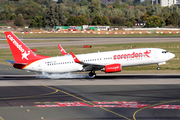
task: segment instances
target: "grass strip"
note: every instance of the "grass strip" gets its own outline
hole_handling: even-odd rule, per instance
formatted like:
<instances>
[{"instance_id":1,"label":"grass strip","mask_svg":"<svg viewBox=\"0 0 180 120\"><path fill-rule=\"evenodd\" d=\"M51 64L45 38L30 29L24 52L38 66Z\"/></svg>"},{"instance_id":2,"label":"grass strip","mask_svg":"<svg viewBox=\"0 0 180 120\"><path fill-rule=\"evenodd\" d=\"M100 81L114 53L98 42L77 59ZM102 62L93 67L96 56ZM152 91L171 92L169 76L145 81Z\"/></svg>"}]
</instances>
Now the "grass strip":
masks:
<instances>
[{"instance_id":1,"label":"grass strip","mask_svg":"<svg viewBox=\"0 0 180 120\"><path fill-rule=\"evenodd\" d=\"M15 33L17 37L18 36L20 38L55 38L60 37L58 38L71 37L165 37L170 36L168 37L176 36L180 36L180 33L176 34L173 33L169 34L170 33L164 34L165 33L161 34L97 34L81 33L30 33L26 34L28 33L24 34L20 33ZM0 33L0 38L5 38L5 37L4 33Z\"/></svg>"}]
</instances>

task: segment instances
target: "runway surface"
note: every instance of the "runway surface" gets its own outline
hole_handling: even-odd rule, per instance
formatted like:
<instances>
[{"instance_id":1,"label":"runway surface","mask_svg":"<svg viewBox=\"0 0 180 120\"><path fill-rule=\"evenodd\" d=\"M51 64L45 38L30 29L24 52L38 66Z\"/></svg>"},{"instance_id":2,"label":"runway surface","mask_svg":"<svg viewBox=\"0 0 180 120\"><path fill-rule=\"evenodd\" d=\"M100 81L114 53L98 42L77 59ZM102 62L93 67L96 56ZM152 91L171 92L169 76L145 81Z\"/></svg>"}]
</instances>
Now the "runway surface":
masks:
<instances>
[{"instance_id":1,"label":"runway surface","mask_svg":"<svg viewBox=\"0 0 180 120\"><path fill-rule=\"evenodd\" d=\"M61 44L63 46L67 46L84 45L92 45L105 44L114 44L131 43L143 43L160 42L175 42L180 41L180 38L178 37L155 37L151 38L147 37L142 37L144 38L55 38L33 39L20 39L23 40L59 40L59 42L52 42L36 43L27 43L26 45L29 47L44 47L53 46L57 46L57 44ZM1 44L0 46L0 50L1 49L9 48L9 45L7 44ZM2 39L0 40L4 40L6 39ZM65 40L67 41L64 41Z\"/></svg>"},{"instance_id":2,"label":"runway surface","mask_svg":"<svg viewBox=\"0 0 180 120\"><path fill-rule=\"evenodd\" d=\"M0 66L0 119L11 120L83 120L180 120L180 113L180 75L178 74L119 74L97 74L97 77L93 79L87 78L63 78L59 79L55 78L51 79L47 78L40 78L40 76L36 77L35 73L28 73L23 71L17 70L9 66L1 65Z\"/></svg>"}]
</instances>

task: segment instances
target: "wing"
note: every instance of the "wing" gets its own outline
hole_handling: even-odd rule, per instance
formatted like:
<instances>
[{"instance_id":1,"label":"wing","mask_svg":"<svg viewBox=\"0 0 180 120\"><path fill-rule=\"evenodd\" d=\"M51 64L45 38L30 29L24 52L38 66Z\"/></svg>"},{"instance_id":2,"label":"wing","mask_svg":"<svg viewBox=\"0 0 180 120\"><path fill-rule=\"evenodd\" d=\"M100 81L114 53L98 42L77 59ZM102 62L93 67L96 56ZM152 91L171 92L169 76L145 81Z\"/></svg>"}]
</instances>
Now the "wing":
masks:
<instances>
[{"instance_id":1,"label":"wing","mask_svg":"<svg viewBox=\"0 0 180 120\"><path fill-rule=\"evenodd\" d=\"M63 56L64 55L69 55L62 47L59 43L58 46Z\"/></svg>"},{"instance_id":2,"label":"wing","mask_svg":"<svg viewBox=\"0 0 180 120\"><path fill-rule=\"evenodd\" d=\"M103 68L104 68L105 65L102 65L94 63L89 63L88 61L88 63L80 61L74 54L73 52L70 52L73 58L75 63L79 63L79 64L83 65L83 71L90 71L95 70L99 70Z\"/></svg>"}]
</instances>

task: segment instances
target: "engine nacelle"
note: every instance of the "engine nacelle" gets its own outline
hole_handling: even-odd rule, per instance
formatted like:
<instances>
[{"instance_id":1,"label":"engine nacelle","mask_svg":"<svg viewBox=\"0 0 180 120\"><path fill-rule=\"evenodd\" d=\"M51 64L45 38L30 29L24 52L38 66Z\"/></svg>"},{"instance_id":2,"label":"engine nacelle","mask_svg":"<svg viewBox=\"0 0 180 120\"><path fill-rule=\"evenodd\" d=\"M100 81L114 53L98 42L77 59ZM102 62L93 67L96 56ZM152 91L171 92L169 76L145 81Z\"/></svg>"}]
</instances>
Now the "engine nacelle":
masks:
<instances>
[{"instance_id":1,"label":"engine nacelle","mask_svg":"<svg viewBox=\"0 0 180 120\"><path fill-rule=\"evenodd\" d=\"M110 65L106 65L105 67L105 71L106 73L119 72L122 70L121 64L112 64Z\"/></svg>"}]
</instances>

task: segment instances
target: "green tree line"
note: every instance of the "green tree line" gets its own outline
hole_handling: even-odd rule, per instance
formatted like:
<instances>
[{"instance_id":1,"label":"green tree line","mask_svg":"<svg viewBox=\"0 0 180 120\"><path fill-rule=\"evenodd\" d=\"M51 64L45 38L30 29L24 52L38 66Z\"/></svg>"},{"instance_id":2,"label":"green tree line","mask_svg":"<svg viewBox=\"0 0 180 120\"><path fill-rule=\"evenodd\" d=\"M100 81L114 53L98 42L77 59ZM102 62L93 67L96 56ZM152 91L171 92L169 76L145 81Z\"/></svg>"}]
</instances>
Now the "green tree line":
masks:
<instances>
[{"instance_id":1,"label":"green tree line","mask_svg":"<svg viewBox=\"0 0 180 120\"><path fill-rule=\"evenodd\" d=\"M179 13L180 15L180 8L176 5L168 7L162 7L159 5L151 5L151 0L144 0L144 2L140 2L140 0L122 0L123 4L120 4L119 0L116 0L116 2L108 5L103 4L98 0L59 0L56 2L52 0L23 0L15 1L1 0L0 9L0 23L14 23L12 25L21 27L26 25L30 27L50 27L62 25L72 26L75 25L102 25L121 26L125 26L132 27L135 22L142 21L146 21L146 27L163 27L167 25L178 26L180 19Z\"/></svg>"}]
</instances>

